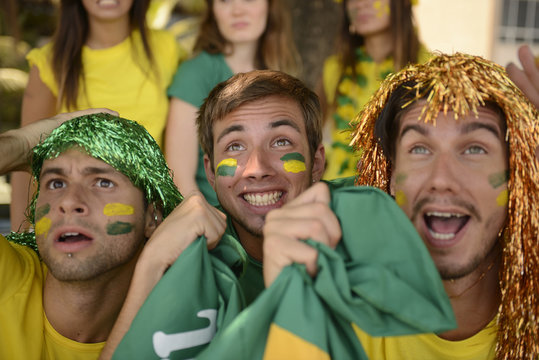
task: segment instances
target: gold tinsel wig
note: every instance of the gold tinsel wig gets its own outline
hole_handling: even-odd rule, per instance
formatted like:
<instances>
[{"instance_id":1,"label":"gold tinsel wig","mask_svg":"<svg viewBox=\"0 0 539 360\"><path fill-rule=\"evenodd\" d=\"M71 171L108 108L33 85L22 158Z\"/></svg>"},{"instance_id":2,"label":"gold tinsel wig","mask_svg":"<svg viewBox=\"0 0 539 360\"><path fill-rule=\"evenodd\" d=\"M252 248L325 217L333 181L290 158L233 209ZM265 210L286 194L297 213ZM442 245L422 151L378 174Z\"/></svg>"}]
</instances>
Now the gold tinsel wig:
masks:
<instances>
[{"instance_id":1,"label":"gold tinsel wig","mask_svg":"<svg viewBox=\"0 0 539 360\"><path fill-rule=\"evenodd\" d=\"M392 149L383 146L383 131L378 124L393 119L389 104L400 100L400 110L420 99L427 99L420 117L427 123L434 123L440 111L453 111L457 122L459 117L469 114L477 114L478 107L493 103L503 111L507 127L506 138L509 150L509 188L508 216L503 233L503 258L500 272L501 302L498 321L497 359L539 359L539 174L539 163L534 154L539 142L539 122L538 111L508 77L504 68L480 57L457 53L453 55L439 54L423 65L410 65L399 72L388 76L356 119L351 144L357 151L363 151L358 167L357 184L375 186L389 193Z\"/></svg>"}]
</instances>

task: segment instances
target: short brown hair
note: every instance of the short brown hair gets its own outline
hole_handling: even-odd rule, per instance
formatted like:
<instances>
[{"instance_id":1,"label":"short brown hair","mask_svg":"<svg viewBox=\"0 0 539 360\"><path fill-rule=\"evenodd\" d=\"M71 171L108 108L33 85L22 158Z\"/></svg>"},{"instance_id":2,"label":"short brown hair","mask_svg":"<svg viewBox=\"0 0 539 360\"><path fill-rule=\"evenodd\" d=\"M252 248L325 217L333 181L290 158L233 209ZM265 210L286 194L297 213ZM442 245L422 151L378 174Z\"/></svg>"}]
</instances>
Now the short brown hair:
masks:
<instances>
[{"instance_id":1,"label":"short brown hair","mask_svg":"<svg viewBox=\"0 0 539 360\"><path fill-rule=\"evenodd\" d=\"M200 109L197 119L198 136L200 145L213 164L213 124L244 104L271 96L280 96L289 98L297 103L303 115L308 140L311 160L322 141L322 120L320 104L317 95L298 79L282 72L270 70L257 70L246 73L239 73L227 80L218 84L210 93Z\"/></svg>"}]
</instances>

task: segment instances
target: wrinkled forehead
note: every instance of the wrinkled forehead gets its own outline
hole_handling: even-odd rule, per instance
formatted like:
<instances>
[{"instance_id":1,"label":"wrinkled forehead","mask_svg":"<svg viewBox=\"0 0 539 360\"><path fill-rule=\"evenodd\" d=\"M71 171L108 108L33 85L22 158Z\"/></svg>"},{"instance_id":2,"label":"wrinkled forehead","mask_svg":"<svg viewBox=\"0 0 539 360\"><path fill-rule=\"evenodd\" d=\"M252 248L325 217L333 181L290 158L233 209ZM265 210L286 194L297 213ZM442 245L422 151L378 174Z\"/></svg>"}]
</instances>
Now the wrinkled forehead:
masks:
<instances>
[{"instance_id":1,"label":"wrinkled forehead","mask_svg":"<svg viewBox=\"0 0 539 360\"><path fill-rule=\"evenodd\" d=\"M58 156L46 159L43 162L39 176L40 180L45 175L52 173L67 175L69 171L77 170L85 174L108 174L120 177L130 182L129 178L109 164L102 160L91 155L83 148L79 146L73 146L59 154Z\"/></svg>"}]
</instances>

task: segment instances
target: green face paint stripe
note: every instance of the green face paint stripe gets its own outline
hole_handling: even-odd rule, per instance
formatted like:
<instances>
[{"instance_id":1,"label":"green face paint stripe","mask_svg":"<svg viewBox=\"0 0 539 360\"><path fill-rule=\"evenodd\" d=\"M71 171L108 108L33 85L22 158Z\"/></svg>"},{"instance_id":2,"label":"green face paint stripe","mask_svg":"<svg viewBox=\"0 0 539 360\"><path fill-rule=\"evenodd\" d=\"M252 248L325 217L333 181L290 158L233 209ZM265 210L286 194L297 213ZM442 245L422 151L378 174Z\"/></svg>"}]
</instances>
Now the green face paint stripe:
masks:
<instances>
[{"instance_id":1,"label":"green face paint stripe","mask_svg":"<svg viewBox=\"0 0 539 360\"><path fill-rule=\"evenodd\" d=\"M407 178L407 174L401 173L397 174L396 175L395 180L395 184L400 185L398 184L402 184Z\"/></svg>"},{"instance_id":2,"label":"green face paint stripe","mask_svg":"<svg viewBox=\"0 0 539 360\"><path fill-rule=\"evenodd\" d=\"M229 176L231 177L235 175L235 172L237 167L235 166L231 166L221 165L217 170L216 176Z\"/></svg>"},{"instance_id":3,"label":"green face paint stripe","mask_svg":"<svg viewBox=\"0 0 539 360\"><path fill-rule=\"evenodd\" d=\"M499 173L493 174L488 177L489 182L493 188L497 188L507 182L508 182L510 175L509 170L505 170L505 171Z\"/></svg>"},{"instance_id":4,"label":"green face paint stripe","mask_svg":"<svg viewBox=\"0 0 539 360\"><path fill-rule=\"evenodd\" d=\"M216 176L234 176L237 168L237 159L229 158L221 161L217 166L216 172Z\"/></svg>"},{"instance_id":5,"label":"green face paint stripe","mask_svg":"<svg viewBox=\"0 0 539 360\"><path fill-rule=\"evenodd\" d=\"M125 234L131 232L133 228L133 224L129 223L121 222L115 222L113 223L107 224L107 234L112 235L118 235Z\"/></svg>"},{"instance_id":6,"label":"green face paint stripe","mask_svg":"<svg viewBox=\"0 0 539 360\"><path fill-rule=\"evenodd\" d=\"M305 162L305 158L304 157L301 153L295 152L293 153L289 153L280 158L280 160L285 161L295 160L298 161Z\"/></svg>"},{"instance_id":7,"label":"green face paint stripe","mask_svg":"<svg viewBox=\"0 0 539 360\"><path fill-rule=\"evenodd\" d=\"M35 221L37 222L43 217L49 213L50 209L50 204L46 203L48 204L45 204L36 209L35 216Z\"/></svg>"}]
</instances>

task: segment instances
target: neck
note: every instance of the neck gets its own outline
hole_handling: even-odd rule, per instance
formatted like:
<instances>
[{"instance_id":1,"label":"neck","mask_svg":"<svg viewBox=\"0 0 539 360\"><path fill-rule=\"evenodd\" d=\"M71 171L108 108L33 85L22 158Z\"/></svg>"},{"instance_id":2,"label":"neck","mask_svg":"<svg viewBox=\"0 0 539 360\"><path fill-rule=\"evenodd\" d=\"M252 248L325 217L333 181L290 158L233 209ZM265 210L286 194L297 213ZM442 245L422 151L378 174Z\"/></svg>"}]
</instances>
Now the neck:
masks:
<instances>
[{"instance_id":1,"label":"neck","mask_svg":"<svg viewBox=\"0 0 539 360\"><path fill-rule=\"evenodd\" d=\"M89 18L89 31L88 38L86 42L87 46L93 49L102 49L114 46L125 40L130 34L129 17L125 17L112 21L104 21Z\"/></svg>"},{"instance_id":2,"label":"neck","mask_svg":"<svg viewBox=\"0 0 539 360\"><path fill-rule=\"evenodd\" d=\"M230 55L225 55L225 60L228 66L230 67L234 74L251 71L256 69L255 62L258 43L254 42L255 43L250 43L234 44L232 51Z\"/></svg>"},{"instance_id":3,"label":"neck","mask_svg":"<svg viewBox=\"0 0 539 360\"><path fill-rule=\"evenodd\" d=\"M124 302L138 255L119 271L112 270L108 273L90 281L68 282L57 280L49 271L46 276L43 293L43 304L45 313L50 323L56 331L63 336L75 341L83 343L93 343L106 341L108 336Z\"/></svg>"},{"instance_id":4,"label":"neck","mask_svg":"<svg viewBox=\"0 0 539 360\"><path fill-rule=\"evenodd\" d=\"M370 35L364 38L364 44L366 51L376 63L380 63L384 61L387 57L391 55L393 47L391 33L389 29L386 31Z\"/></svg>"},{"instance_id":5,"label":"neck","mask_svg":"<svg viewBox=\"0 0 539 360\"><path fill-rule=\"evenodd\" d=\"M496 248L474 272L458 280L444 280L444 286L449 297L457 322L457 328L438 335L444 339L454 341L466 339L474 335L483 329L497 314L501 299L501 295L498 276L501 262L501 252L498 246Z\"/></svg>"},{"instance_id":6,"label":"neck","mask_svg":"<svg viewBox=\"0 0 539 360\"><path fill-rule=\"evenodd\" d=\"M242 246L249 255L254 259L260 262L264 261L263 260L263 237L255 235L247 231L241 226L234 224L234 229L235 227L240 242Z\"/></svg>"}]
</instances>

